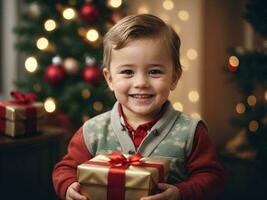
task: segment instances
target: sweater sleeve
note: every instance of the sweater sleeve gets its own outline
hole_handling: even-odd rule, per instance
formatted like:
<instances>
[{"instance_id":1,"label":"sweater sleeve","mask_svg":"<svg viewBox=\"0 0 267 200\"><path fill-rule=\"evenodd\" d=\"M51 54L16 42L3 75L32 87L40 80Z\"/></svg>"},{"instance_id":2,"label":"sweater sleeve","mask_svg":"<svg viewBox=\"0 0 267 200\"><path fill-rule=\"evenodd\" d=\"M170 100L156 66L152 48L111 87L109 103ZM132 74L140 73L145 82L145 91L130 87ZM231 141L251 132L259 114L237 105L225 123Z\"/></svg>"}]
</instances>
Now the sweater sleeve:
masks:
<instances>
[{"instance_id":1,"label":"sweater sleeve","mask_svg":"<svg viewBox=\"0 0 267 200\"><path fill-rule=\"evenodd\" d=\"M53 180L54 188L57 194L61 199L65 199L66 197L65 196L67 189L72 182L77 182L77 166L82 163L90 159L91 157L90 152L88 151L84 141L82 128L80 128L74 135L71 140L68 146L68 151L66 155L64 156L62 160L55 165L52 176Z\"/></svg>"},{"instance_id":2,"label":"sweater sleeve","mask_svg":"<svg viewBox=\"0 0 267 200\"><path fill-rule=\"evenodd\" d=\"M207 130L203 124L200 122L197 126L196 131L194 138L193 146L192 151L187 161L187 167L189 175L189 178L183 182L174 185L180 190L182 196L182 200L195 200L193 199L201 200L206 200L215 199L222 191L224 187L225 177L224 171L217 158L216 152L208 135Z\"/></svg>"}]
</instances>

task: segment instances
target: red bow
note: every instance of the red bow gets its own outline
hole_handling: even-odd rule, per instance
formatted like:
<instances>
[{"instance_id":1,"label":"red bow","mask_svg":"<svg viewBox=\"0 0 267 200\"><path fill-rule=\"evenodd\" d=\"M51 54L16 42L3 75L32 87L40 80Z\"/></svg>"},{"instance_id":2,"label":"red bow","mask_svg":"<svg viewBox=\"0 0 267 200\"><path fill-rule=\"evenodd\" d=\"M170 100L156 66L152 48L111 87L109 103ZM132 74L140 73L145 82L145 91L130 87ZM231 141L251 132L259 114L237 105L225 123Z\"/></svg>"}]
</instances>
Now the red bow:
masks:
<instances>
[{"instance_id":1,"label":"red bow","mask_svg":"<svg viewBox=\"0 0 267 200\"><path fill-rule=\"evenodd\" d=\"M29 103L34 101L37 97L34 93L30 92L31 93L23 94L22 92L18 91L13 91L10 93L13 98L15 99L14 102L19 103Z\"/></svg>"},{"instance_id":2,"label":"red bow","mask_svg":"<svg viewBox=\"0 0 267 200\"><path fill-rule=\"evenodd\" d=\"M128 168L129 165L139 166L142 165L142 160L141 162L142 156L138 153L133 155L126 158L121 152L117 151L114 152L108 156L110 160L109 162L111 166L123 166Z\"/></svg>"}]
</instances>

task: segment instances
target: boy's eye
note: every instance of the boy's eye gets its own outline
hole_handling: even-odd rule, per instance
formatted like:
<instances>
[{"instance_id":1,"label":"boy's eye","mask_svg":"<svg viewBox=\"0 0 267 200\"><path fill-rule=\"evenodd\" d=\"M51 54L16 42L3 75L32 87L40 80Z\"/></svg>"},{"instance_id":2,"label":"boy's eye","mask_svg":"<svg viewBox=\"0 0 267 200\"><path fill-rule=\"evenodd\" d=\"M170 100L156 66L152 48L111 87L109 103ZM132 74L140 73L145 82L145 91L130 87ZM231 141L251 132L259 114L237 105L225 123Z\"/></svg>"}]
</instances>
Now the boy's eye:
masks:
<instances>
[{"instance_id":1,"label":"boy's eye","mask_svg":"<svg viewBox=\"0 0 267 200\"><path fill-rule=\"evenodd\" d=\"M149 73L150 74L162 74L162 71L158 69L152 69L154 70L150 70Z\"/></svg>"},{"instance_id":2,"label":"boy's eye","mask_svg":"<svg viewBox=\"0 0 267 200\"><path fill-rule=\"evenodd\" d=\"M122 69L121 74L129 75L133 75L134 73L134 71L129 69L125 69L127 70L123 70Z\"/></svg>"}]
</instances>

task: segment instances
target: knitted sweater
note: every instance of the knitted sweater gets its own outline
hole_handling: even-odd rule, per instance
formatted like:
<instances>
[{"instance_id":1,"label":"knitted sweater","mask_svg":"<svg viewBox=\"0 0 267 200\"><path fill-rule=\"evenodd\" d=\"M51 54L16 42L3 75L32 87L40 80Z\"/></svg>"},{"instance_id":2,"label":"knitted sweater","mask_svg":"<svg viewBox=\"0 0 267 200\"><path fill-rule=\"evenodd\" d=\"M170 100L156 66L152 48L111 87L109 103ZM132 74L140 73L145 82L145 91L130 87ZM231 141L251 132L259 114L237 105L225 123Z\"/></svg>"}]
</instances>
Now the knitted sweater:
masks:
<instances>
[{"instance_id":1,"label":"knitted sweater","mask_svg":"<svg viewBox=\"0 0 267 200\"><path fill-rule=\"evenodd\" d=\"M183 199L185 200L193 198L202 199L209 197L210 196L198 191L193 191L198 188L201 189L201 182L199 186L199 180L203 183L203 190L207 190L213 197L213 192L209 191L210 184L216 184L212 186L215 194L216 195L222 188L224 178L222 169L212 152L212 160L208 160L206 160L206 155L204 155L205 164L208 169L202 169L197 175L199 179L192 182L190 181L192 174L187 168L188 166L188 158L192 153L192 147L194 142L194 136L199 120L194 120L182 113L175 111L170 104L164 114L160 119L153 127L136 150L131 139L126 131L122 126L120 122L120 116L118 112L118 106L116 103L111 112L107 112L89 120L84 124L81 138L86 149L82 148L82 152L79 152L78 146L74 149L72 144L72 149L68 149L73 151L77 148L76 152L83 155L83 161L101 153L110 153L115 150L119 150L125 153L131 153L138 152L145 156L162 156L171 160L171 169L168 183L176 185L182 192ZM73 182L73 178L60 176L60 171L62 175L67 171L74 170L80 162L75 162L75 158L71 157L67 155L55 168L53 176L56 190L61 196L63 199L66 188L60 188L60 184L68 185ZM204 177L198 175L204 172L204 174L210 173L204 181L200 178L205 178L205 174ZM196 173L197 165L193 172ZM88 151L87 156L85 155L85 151ZM210 165L205 163L211 161ZM191 194L189 193L196 192L196 194ZM210 149L208 145L206 149ZM193 188L189 188L191 184ZM210 145L212 143L206 143Z\"/></svg>"}]
</instances>

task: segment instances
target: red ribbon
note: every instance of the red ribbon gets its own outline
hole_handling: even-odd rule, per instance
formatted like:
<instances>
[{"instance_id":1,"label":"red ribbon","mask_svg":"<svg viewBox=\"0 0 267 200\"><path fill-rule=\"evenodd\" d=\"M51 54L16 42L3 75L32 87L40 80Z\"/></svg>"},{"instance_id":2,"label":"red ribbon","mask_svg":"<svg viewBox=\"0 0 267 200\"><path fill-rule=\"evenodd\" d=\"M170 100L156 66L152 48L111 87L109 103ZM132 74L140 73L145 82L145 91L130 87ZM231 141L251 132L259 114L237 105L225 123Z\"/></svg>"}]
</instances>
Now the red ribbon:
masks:
<instances>
[{"instance_id":1,"label":"red ribbon","mask_svg":"<svg viewBox=\"0 0 267 200\"><path fill-rule=\"evenodd\" d=\"M36 95L34 93L30 93L24 94L22 92L18 91L12 91L10 94L15 100L8 102L0 102L0 119L1 117L0 126L0 132L4 133L5 131L6 121L3 119L5 119L6 111L6 106L11 105L22 105L26 110L26 119L24 123L25 123L25 132L29 134L35 132L37 128L36 112L36 108L31 103L36 99Z\"/></svg>"},{"instance_id":2,"label":"red ribbon","mask_svg":"<svg viewBox=\"0 0 267 200\"><path fill-rule=\"evenodd\" d=\"M25 94L21 93L23 92L17 91L13 91L10 93L11 95L15 100L13 102L21 104L24 104L34 102L32 101L36 100L37 96L33 93L32 92Z\"/></svg>"},{"instance_id":3,"label":"red ribbon","mask_svg":"<svg viewBox=\"0 0 267 200\"><path fill-rule=\"evenodd\" d=\"M127 158L120 152L116 151L114 152L108 156L110 160L108 161L110 162L91 161L87 161L86 164L89 164L105 166L110 166L108 173L107 198L108 200L112 200L117 199L124 200L125 198L125 172L130 165L135 166L150 167L157 168L159 173L159 182L163 182L164 180L164 170L163 165L159 164L151 163L145 163L140 160L143 158L140 154L136 154L132 155Z\"/></svg>"}]
</instances>

